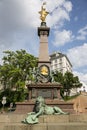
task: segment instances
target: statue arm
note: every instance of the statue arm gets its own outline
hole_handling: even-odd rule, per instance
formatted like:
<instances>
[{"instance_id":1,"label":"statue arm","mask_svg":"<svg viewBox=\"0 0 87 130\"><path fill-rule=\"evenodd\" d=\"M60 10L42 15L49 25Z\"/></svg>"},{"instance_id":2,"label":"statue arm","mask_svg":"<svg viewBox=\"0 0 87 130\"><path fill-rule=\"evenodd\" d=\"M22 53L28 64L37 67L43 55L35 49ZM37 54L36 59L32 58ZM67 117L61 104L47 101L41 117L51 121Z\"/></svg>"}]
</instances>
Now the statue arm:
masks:
<instances>
[{"instance_id":1,"label":"statue arm","mask_svg":"<svg viewBox=\"0 0 87 130\"><path fill-rule=\"evenodd\" d=\"M38 117L40 115L42 115L44 111L43 108L44 107L40 108L39 112L35 115Z\"/></svg>"},{"instance_id":2,"label":"statue arm","mask_svg":"<svg viewBox=\"0 0 87 130\"><path fill-rule=\"evenodd\" d=\"M36 120L36 118L43 114L44 111L43 108L40 108L39 112L37 113L33 116L33 120Z\"/></svg>"}]
</instances>

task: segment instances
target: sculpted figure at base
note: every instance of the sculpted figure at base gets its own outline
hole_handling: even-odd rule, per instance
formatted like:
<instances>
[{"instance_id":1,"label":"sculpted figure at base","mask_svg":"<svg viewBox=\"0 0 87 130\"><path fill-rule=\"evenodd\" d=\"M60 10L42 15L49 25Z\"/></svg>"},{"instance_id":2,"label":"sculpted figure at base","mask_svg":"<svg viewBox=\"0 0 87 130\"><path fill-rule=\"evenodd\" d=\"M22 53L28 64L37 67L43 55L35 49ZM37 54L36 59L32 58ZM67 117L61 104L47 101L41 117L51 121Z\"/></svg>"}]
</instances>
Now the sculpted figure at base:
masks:
<instances>
[{"instance_id":1,"label":"sculpted figure at base","mask_svg":"<svg viewBox=\"0 0 87 130\"><path fill-rule=\"evenodd\" d=\"M63 112L60 108L55 106L53 107L47 106L45 103L45 101L43 97L41 96L39 96L36 100L36 102L34 108L34 112L28 113L27 117L21 122L28 124L33 124L38 123L38 117L41 115L47 115L58 114L58 115L62 114L66 115L70 113Z\"/></svg>"}]
</instances>

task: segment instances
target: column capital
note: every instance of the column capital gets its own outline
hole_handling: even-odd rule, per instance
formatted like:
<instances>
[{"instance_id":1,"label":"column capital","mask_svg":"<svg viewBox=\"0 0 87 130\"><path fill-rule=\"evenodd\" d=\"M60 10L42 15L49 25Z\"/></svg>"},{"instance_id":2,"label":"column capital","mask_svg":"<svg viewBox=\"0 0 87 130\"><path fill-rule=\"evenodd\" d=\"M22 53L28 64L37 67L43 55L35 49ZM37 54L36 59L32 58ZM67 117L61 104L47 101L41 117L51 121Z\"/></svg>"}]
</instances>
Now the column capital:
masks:
<instances>
[{"instance_id":1,"label":"column capital","mask_svg":"<svg viewBox=\"0 0 87 130\"><path fill-rule=\"evenodd\" d=\"M38 27L38 36L42 35L46 35L49 36L49 34L50 28L48 27Z\"/></svg>"}]
</instances>

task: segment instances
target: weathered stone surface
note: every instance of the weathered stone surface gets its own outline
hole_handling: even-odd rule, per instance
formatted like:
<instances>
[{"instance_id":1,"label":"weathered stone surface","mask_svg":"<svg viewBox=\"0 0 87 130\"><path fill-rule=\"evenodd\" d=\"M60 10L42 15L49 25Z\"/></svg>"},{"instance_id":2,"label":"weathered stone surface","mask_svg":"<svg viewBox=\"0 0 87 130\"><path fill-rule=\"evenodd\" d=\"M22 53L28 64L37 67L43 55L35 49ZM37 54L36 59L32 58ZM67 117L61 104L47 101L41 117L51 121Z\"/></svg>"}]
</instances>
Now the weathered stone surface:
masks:
<instances>
[{"instance_id":1,"label":"weathered stone surface","mask_svg":"<svg viewBox=\"0 0 87 130\"><path fill-rule=\"evenodd\" d=\"M40 124L34 125L32 125L31 130L47 130L47 124L43 123L45 124L41 123Z\"/></svg>"},{"instance_id":2,"label":"weathered stone surface","mask_svg":"<svg viewBox=\"0 0 87 130\"><path fill-rule=\"evenodd\" d=\"M29 126L25 125L19 124L21 125L17 124L14 124L16 125L9 125L5 126L3 130L31 130L31 126L27 125Z\"/></svg>"},{"instance_id":3,"label":"weathered stone surface","mask_svg":"<svg viewBox=\"0 0 87 130\"><path fill-rule=\"evenodd\" d=\"M69 122L87 122L87 114L72 114L74 115L70 115L69 118Z\"/></svg>"},{"instance_id":4,"label":"weathered stone surface","mask_svg":"<svg viewBox=\"0 0 87 130\"><path fill-rule=\"evenodd\" d=\"M60 123L58 124L54 123L52 124L48 124L48 129L46 130L87 130L87 125L82 123Z\"/></svg>"},{"instance_id":5,"label":"weathered stone surface","mask_svg":"<svg viewBox=\"0 0 87 130\"><path fill-rule=\"evenodd\" d=\"M51 106L53 106L51 107L56 106L60 108L64 111L66 112L75 113L74 109L73 108L73 103L71 102L65 102L58 99L53 99L55 100L51 99L46 99L45 101L47 105ZM25 102L19 102L15 104L17 104L16 111L13 113L15 113L18 114L16 113L25 114L29 112L32 112L35 104L35 99L32 99L34 100L30 100Z\"/></svg>"},{"instance_id":6,"label":"weathered stone surface","mask_svg":"<svg viewBox=\"0 0 87 130\"><path fill-rule=\"evenodd\" d=\"M80 115L76 114L71 114L69 115L43 115L39 117L39 123L60 123L75 122L87 122L87 114L78 114ZM21 121L28 115L24 114L14 114L8 113L10 114L1 114L0 117L0 124L4 124L15 123L21 123Z\"/></svg>"},{"instance_id":7,"label":"weathered stone surface","mask_svg":"<svg viewBox=\"0 0 87 130\"><path fill-rule=\"evenodd\" d=\"M21 124L19 125L15 124L17 125L11 125L5 126L3 130L87 130L87 124L83 123L39 123L41 124L31 125L21 125Z\"/></svg>"},{"instance_id":8,"label":"weathered stone surface","mask_svg":"<svg viewBox=\"0 0 87 130\"><path fill-rule=\"evenodd\" d=\"M15 123L19 123L22 119L23 120L26 115L27 114L21 114L23 115L20 114L16 115L18 114L14 114L8 113L10 114L1 114L0 117L0 123L13 123L11 122Z\"/></svg>"},{"instance_id":9,"label":"weathered stone surface","mask_svg":"<svg viewBox=\"0 0 87 130\"><path fill-rule=\"evenodd\" d=\"M64 122L65 123L69 122L69 115L64 116L66 115L50 115L48 116L44 116L44 123L60 123Z\"/></svg>"},{"instance_id":10,"label":"weathered stone surface","mask_svg":"<svg viewBox=\"0 0 87 130\"><path fill-rule=\"evenodd\" d=\"M48 115L40 116L39 120L39 124L31 125L22 124L21 122L26 116L26 114L21 114L23 115L17 114L19 115L13 114L9 113L11 114L1 114L0 117L0 130L87 130L87 114L81 114L77 115L79 114L75 115L77 114L65 115Z\"/></svg>"}]
</instances>

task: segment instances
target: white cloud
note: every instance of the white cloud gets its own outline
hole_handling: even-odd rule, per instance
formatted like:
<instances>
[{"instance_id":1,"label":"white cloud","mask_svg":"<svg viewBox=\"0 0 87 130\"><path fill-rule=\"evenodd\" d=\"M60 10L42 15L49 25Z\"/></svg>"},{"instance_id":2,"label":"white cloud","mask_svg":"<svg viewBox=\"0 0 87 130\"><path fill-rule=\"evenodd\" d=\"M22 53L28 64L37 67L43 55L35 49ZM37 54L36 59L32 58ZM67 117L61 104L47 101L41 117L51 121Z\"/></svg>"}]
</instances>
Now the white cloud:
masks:
<instances>
[{"instance_id":1,"label":"white cloud","mask_svg":"<svg viewBox=\"0 0 87 130\"><path fill-rule=\"evenodd\" d=\"M78 32L77 40L86 40L87 38L86 39L87 35L87 24L85 27L81 28Z\"/></svg>"},{"instance_id":2,"label":"white cloud","mask_svg":"<svg viewBox=\"0 0 87 130\"><path fill-rule=\"evenodd\" d=\"M59 25L63 25L63 22L66 20L70 21L69 13L70 13L72 9L72 5L70 1L62 0L57 0L53 1L51 0L47 0L47 7L50 13L50 14L47 18L48 25L51 27L55 27L56 24L57 26L56 25L57 28L61 26Z\"/></svg>"},{"instance_id":3,"label":"white cloud","mask_svg":"<svg viewBox=\"0 0 87 130\"><path fill-rule=\"evenodd\" d=\"M36 0L21 0L23 1L19 0L3 0L5 1L1 1L0 12L0 26L1 24L0 29L1 27L5 29L6 32L6 29L10 31L11 29L11 31L15 29L17 29L29 27L35 27L39 26L40 21L39 19L39 15L38 10L39 12L42 2L42 0L34 1ZM72 9L72 5L71 2L64 0L55 0L53 3L53 0L46 0L47 2L47 10L50 12L52 12L52 15L49 15L47 19L48 24L51 24L52 26L58 22L66 19L67 20L71 19L69 17L69 13ZM50 20L51 18L51 22Z\"/></svg>"},{"instance_id":4,"label":"white cloud","mask_svg":"<svg viewBox=\"0 0 87 130\"><path fill-rule=\"evenodd\" d=\"M73 38L72 33L70 30L66 31L68 30L64 30L62 31L55 31L55 36L54 45L57 46L62 46L67 43L72 41Z\"/></svg>"},{"instance_id":5,"label":"white cloud","mask_svg":"<svg viewBox=\"0 0 87 130\"><path fill-rule=\"evenodd\" d=\"M45 0L47 3L47 7L50 12L52 12L58 8L60 7L63 8L68 12L70 12L72 9L72 3L70 1L62 0L53 0L55 1L51 0Z\"/></svg>"},{"instance_id":6,"label":"white cloud","mask_svg":"<svg viewBox=\"0 0 87 130\"><path fill-rule=\"evenodd\" d=\"M29 50L29 52L33 54L37 54L38 50L39 47L37 46L39 41L38 39L37 32L36 30L39 25L40 27L40 21L41 23L39 16L40 18L38 11L40 11L43 0L4 0L0 1L0 58L2 54L2 51L7 50L12 50L25 49ZM55 27L55 26L59 28L62 24L62 27L65 20L69 21L70 20L69 13L70 13L72 9L72 5L70 1L62 0L45 0L47 3L46 7L49 12L51 12L47 17L47 25L53 28Z\"/></svg>"},{"instance_id":7,"label":"white cloud","mask_svg":"<svg viewBox=\"0 0 87 130\"><path fill-rule=\"evenodd\" d=\"M83 66L87 66L87 59L86 61L87 57L87 43L82 44L84 45L78 46L68 50L67 54L74 68L83 67Z\"/></svg>"},{"instance_id":8,"label":"white cloud","mask_svg":"<svg viewBox=\"0 0 87 130\"><path fill-rule=\"evenodd\" d=\"M79 77L79 80L87 85L87 74L75 71L74 72L73 71L74 75Z\"/></svg>"},{"instance_id":9,"label":"white cloud","mask_svg":"<svg viewBox=\"0 0 87 130\"><path fill-rule=\"evenodd\" d=\"M65 9L69 12L72 11L72 5L70 1L65 1L64 5Z\"/></svg>"},{"instance_id":10,"label":"white cloud","mask_svg":"<svg viewBox=\"0 0 87 130\"><path fill-rule=\"evenodd\" d=\"M57 28L62 27L60 25L63 25L64 20L68 20L69 22L70 19L68 13L64 10L60 9L62 8L57 8L57 9L53 11L51 15L48 16L47 21L49 26L53 28L56 26ZM62 23L63 24L61 24L61 23Z\"/></svg>"},{"instance_id":11,"label":"white cloud","mask_svg":"<svg viewBox=\"0 0 87 130\"><path fill-rule=\"evenodd\" d=\"M36 55L38 51L37 34L35 27L39 26L39 21L40 23L38 11L39 10L41 5L41 1L39 0L38 1L32 0L28 1L30 0L2 0L4 1L0 1L0 58L4 57L2 52L5 50L15 50L24 49L28 51L28 52ZM0 62L1 64L1 60Z\"/></svg>"}]
</instances>

